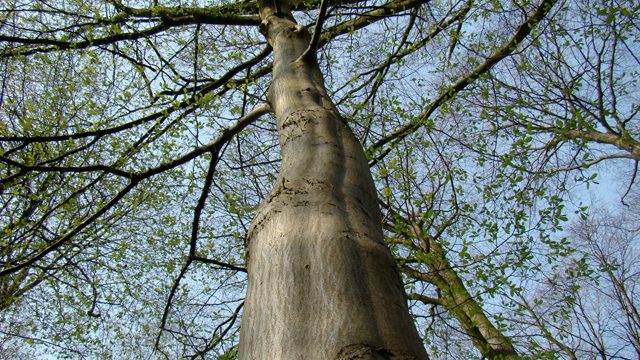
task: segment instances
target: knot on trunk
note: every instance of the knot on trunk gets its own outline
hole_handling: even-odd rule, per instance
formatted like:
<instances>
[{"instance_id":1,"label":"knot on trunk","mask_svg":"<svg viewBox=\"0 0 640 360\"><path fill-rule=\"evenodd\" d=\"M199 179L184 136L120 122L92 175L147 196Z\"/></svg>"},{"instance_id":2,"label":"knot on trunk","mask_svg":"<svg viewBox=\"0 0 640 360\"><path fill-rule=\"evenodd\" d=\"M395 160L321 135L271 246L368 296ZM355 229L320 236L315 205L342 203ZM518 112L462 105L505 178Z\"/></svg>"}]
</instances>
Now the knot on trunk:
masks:
<instances>
[{"instance_id":1,"label":"knot on trunk","mask_svg":"<svg viewBox=\"0 0 640 360\"><path fill-rule=\"evenodd\" d=\"M268 21L269 20L265 19L264 20L263 19L258 27L259 32L264 35L266 36L267 35Z\"/></svg>"}]
</instances>

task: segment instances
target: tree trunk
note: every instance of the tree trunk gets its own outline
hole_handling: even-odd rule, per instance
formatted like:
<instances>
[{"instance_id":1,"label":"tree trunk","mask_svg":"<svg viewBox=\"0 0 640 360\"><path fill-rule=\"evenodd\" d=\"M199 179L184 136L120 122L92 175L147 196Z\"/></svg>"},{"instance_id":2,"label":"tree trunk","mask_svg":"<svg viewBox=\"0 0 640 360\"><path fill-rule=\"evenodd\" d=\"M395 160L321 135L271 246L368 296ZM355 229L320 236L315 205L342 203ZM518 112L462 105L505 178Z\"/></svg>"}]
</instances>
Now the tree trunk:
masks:
<instances>
[{"instance_id":1,"label":"tree trunk","mask_svg":"<svg viewBox=\"0 0 640 360\"><path fill-rule=\"evenodd\" d=\"M408 310L402 282L391 255L383 240L377 194L362 147L327 95L314 50L310 57L300 58L310 43L309 31L294 22L286 2L261 1L262 31L274 50L274 71L268 100L276 114L282 157L281 171L273 189L259 208L247 235L248 288L241 326L239 358L243 360L308 359L428 359L427 355Z\"/></svg>"}]
</instances>

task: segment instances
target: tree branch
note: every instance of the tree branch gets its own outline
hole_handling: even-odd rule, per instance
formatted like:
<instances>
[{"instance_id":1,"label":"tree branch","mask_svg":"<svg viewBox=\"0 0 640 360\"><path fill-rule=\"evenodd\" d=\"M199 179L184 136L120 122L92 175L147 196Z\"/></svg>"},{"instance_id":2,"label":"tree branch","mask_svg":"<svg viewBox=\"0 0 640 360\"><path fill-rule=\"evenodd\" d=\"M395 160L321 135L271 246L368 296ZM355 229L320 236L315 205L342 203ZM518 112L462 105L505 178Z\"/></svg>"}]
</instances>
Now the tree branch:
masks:
<instances>
[{"instance_id":1,"label":"tree branch","mask_svg":"<svg viewBox=\"0 0 640 360\"><path fill-rule=\"evenodd\" d=\"M445 102L453 98L482 75L486 73L495 65L515 51L515 50L530 33L533 28L541 21L545 18L557 0L544 0L533 14L524 22L520 25L512 38L500 49L490 56L480 65L470 73L443 92L431 104L428 109L419 115L413 120L391 133L380 139L368 148L366 153L371 155L393 140L395 145L398 141L412 133L422 126L431 115L437 109ZM391 146L371 161L371 164L375 164L381 159L386 156L393 146Z\"/></svg>"},{"instance_id":2,"label":"tree branch","mask_svg":"<svg viewBox=\"0 0 640 360\"><path fill-rule=\"evenodd\" d=\"M34 166L26 165L0 155L0 161L4 162L10 165L20 168L21 172L25 173L28 172L64 172L73 173L90 172L101 171L127 178L131 178L132 174L128 172L104 165L93 165L80 167L74 166L40 166L36 165Z\"/></svg>"},{"instance_id":3,"label":"tree branch","mask_svg":"<svg viewBox=\"0 0 640 360\"><path fill-rule=\"evenodd\" d=\"M142 124L162 117L166 117L173 112L187 108L187 107L197 103L198 99L212 91L226 84L234 76L239 72L263 60L272 50L268 44L263 51L250 60L233 68L226 73L219 79L212 83L203 86L201 90L187 99L182 101L178 104L133 121L121 125L106 129L82 132L74 134L51 136L12 136L0 137L0 141L22 141L27 143L40 142L47 142L66 141L70 139L77 139L89 137L100 137L129 129Z\"/></svg>"},{"instance_id":4,"label":"tree branch","mask_svg":"<svg viewBox=\"0 0 640 360\"><path fill-rule=\"evenodd\" d=\"M322 27L324 22L327 9L328 0L322 0L320 9L315 26L312 38L307 49L305 51L300 57L303 60L307 62L315 58L317 48L321 33Z\"/></svg>"},{"instance_id":5,"label":"tree branch","mask_svg":"<svg viewBox=\"0 0 640 360\"><path fill-rule=\"evenodd\" d=\"M225 143L232 139L239 132L262 115L272 110L268 104L263 104L252 111L233 125L227 129L213 142L205 146L200 147L185 155L173 161L148 170L144 172L133 174L130 178L130 183L124 188L105 205L90 217L81 223L62 237L43 249L31 256L23 262L4 269L0 272L0 276L5 276L13 273L33 264L44 257L51 252L57 249L68 241L114 206L140 182L157 174L183 164L206 152L219 151Z\"/></svg>"},{"instance_id":6,"label":"tree branch","mask_svg":"<svg viewBox=\"0 0 640 360\"><path fill-rule=\"evenodd\" d=\"M266 102L256 108L240 119L232 126L224 130L220 136L214 141L206 145L199 147L184 155L170 162L162 164L156 167L152 168L140 173L134 174L134 178L146 178L183 164L207 152L216 152L220 150L225 143L242 130L261 116L273 110L271 108Z\"/></svg>"},{"instance_id":7,"label":"tree branch","mask_svg":"<svg viewBox=\"0 0 640 360\"><path fill-rule=\"evenodd\" d=\"M230 270L244 272L245 274L248 270L244 267L239 266L230 264L223 262L194 255L194 256L191 257L192 260L215 265L221 266Z\"/></svg>"},{"instance_id":8,"label":"tree branch","mask_svg":"<svg viewBox=\"0 0 640 360\"><path fill-rule=\"evenodd\" d=\"M445 303L442 299L429 297L421 294L414 293L410 293L406 295L409 300L416 300L421 302L426 305L440 305L444 307Z\"/></svg>"},{"instance_id":9,"label":"tree branch","mask_svg":"<svg viewBox=\"0 0 640 360\"><path fill-rule=\"evenodd\" d=\"M109 202L90 217L81 223L62 237L43 249L39 251L23 262L4 269L0 271L0 276L5 276L16 272L24 268L33 264L43 258L48 254L62 246L86 227L92 223L115 205L139 183L139 181L132 180L127 186L118 192Z\"/></svg>"}]
</instances>

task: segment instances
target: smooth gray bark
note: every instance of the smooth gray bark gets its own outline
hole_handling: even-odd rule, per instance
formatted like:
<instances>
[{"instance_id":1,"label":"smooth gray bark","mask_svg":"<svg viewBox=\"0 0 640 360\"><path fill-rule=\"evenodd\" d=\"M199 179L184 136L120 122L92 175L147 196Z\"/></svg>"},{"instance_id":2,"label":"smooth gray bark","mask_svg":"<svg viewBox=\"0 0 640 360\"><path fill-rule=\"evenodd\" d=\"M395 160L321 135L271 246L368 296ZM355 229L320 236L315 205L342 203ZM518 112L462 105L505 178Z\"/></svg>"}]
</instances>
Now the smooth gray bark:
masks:
<instances>
[{"instance_id":1,"label":"smooth gray bark","mask_svg":"<svg viewBox=\"0 0 640 360\"><path fill-rule=\"evenodd\" d=\"M275 112L283 160L279 176L273 189L259 208L247 236L248 288L241 326L239 358L243 360L308 359L428 359L427 355L408 310L402 282L389 250L383 240L380 215L375 188L362 147L327 95L315 55L305 59L299 58L310 42L309 32L294 22L285 2L263 2L261 4L262 30L274 50L273 80L268 99Z\"/></svg>"}]
</instances>

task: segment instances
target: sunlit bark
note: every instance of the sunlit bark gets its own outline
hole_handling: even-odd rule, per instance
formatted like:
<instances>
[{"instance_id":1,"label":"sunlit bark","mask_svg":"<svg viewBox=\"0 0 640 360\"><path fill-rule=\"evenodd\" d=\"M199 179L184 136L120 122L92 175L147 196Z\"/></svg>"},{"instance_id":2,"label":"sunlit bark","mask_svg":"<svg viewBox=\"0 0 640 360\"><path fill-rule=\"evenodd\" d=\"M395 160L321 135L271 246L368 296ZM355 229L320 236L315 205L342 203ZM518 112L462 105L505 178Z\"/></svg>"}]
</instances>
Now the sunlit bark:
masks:
<instances>
[{"instance_id":1,"label":"sunlit bark","mask_svg":"<svg viewBox=\"0 0 640 360\"><path fill-rule=\"evenodd\" d=\"M353 358L398 359L423 359L427 356L407 308L402 282L391 255L383 240L380 214L374 184L361 146L327 95L314 52L302 57L311 39L306 29L294 22L285 2L261 2L261 29L274 50L274 68L269 101L276 114L282 155L282 167L273 189L258 211L247 236L249 286L242 322L239 359L349 359Z\"/></svg>"}]
</instances>

